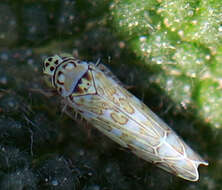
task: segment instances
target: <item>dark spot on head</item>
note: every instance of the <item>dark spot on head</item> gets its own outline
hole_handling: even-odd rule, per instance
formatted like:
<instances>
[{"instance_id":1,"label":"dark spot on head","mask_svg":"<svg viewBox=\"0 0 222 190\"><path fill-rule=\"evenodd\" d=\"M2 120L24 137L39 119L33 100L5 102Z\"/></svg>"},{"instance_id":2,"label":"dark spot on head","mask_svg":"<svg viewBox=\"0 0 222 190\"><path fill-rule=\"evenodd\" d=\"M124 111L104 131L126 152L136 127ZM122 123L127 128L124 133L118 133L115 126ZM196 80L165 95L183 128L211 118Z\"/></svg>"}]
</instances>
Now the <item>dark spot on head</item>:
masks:
<instances>
[{"instance_id":1,"label":"dark spot on head","mask_svg":"<svg viewBox=\"0 0 222 190\"><path fill-rule=\"evenodd\" d=\"M53 71L54 69L55 68L51 66L50 69L50 71Z\"/></svg>"},{"instance_id":2,"label":"dark spot on head","mask_svg":"<svg viewBox=\"0 0 222 190\"><path fill-rule=\"evenodd\" d=\"M58 60L56 60L55 63L56 66L58 64Z\"/></svg>"},{"instance_id":3,"label":"dark spot on head","mask_svg":"<svg viewBox=\"0 0 222 190\"><path fill-rule=\"evenodd\" d=\"M58 73L58 75L59 77L62 73L60 70Z\"/></svg>"},{"instance_id":4,"label":"dark spot on head","mask_svg":"<svg viewBox=\"0 0 222 190\"><path fill-rule=\"evenodd\" d=\"M52 62L50 61L52 61L52 57L51 57L47 59L49 60L48 61Z\"/></svg>"},{"instance_id":5,"label":"dark spot on head","mask_svg":"<svg viewBox=\"0 0 222 190\"><path fill-rule=\"evenodd\" d=\"M45 66L48 67L49 65L48 61L47 63L46 61Z\"/></svg>"}]
</instances>

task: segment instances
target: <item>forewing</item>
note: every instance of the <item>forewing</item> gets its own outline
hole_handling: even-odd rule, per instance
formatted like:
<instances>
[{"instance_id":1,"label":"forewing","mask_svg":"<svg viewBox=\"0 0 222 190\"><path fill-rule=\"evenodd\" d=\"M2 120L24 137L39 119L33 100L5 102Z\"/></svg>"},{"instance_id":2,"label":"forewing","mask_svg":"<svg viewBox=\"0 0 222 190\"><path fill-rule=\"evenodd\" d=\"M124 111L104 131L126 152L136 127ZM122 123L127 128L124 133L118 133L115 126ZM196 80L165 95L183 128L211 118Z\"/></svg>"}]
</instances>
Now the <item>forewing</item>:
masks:
<instances>
[{"instance_id":1,"label":"forewing","mask_svg":"<svg viewBox=\"0 0 222 190\"><path fill-rule=\"evenodd\" d=\"M91 72L93 77L95 88L95 94L90 94L82 96L75 96L73 103L73 107L79 109L83 116L88 121L99 130L124 147L130 149L138 156L150 162L157 164L157 166L180 177L193 181L197 180L199 178L197 168L200 164L208 165L204 161L175 134L171 128L170 128L160 119L146 106L139 100L122 87L112 78L106 75L96 67L91 67Z\"/></svg>"}]
</instances>

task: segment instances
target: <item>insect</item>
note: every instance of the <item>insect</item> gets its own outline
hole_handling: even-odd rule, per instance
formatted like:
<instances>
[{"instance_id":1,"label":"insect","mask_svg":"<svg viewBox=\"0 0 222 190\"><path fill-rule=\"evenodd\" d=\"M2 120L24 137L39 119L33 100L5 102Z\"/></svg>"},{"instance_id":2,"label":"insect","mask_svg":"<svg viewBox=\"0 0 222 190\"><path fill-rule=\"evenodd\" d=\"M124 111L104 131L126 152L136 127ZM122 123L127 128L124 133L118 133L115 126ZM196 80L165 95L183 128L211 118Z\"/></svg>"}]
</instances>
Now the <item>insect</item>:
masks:
<instances>
[{"instance_id":1,"label":"insect","mask_svg":"<svg viewBox=\"0 0 222 190\"><path fill-rule=\"evenodd\" d=\"M139 157L147 161L155 164L159 167L184 179L196 182L199 178L198 167L201 164L206 166L209 164L196 153L166 124L143 103L124 88L120 84L114 75L102 64L82 61L70 56L62 56L57 55L45 59L44 63L43 72L50 78L52 87L55 88L65 101L67 106L80 114L88 122L104 134L122 146L129 149Z\"/></svg>"}]
</instances>

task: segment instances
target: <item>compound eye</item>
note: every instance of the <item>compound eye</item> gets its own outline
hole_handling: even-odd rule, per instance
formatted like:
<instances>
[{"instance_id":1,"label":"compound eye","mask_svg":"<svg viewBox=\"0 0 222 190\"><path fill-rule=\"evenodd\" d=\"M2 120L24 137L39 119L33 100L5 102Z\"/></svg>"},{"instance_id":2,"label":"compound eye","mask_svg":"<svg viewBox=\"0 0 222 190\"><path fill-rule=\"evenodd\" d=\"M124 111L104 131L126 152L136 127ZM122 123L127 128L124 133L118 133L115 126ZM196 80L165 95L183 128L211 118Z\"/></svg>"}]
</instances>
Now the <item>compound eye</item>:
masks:
<instances>
[{"instance_id":1,"label":"compound eye","mask_svg":"<svg viewBox=\"0 0 222 190\"><path fill-rule=\"evenodd\" d=\"M55 68L52 66L50 68L51 73L52 72L53 72Z\"/></svg>"}]
</instances>

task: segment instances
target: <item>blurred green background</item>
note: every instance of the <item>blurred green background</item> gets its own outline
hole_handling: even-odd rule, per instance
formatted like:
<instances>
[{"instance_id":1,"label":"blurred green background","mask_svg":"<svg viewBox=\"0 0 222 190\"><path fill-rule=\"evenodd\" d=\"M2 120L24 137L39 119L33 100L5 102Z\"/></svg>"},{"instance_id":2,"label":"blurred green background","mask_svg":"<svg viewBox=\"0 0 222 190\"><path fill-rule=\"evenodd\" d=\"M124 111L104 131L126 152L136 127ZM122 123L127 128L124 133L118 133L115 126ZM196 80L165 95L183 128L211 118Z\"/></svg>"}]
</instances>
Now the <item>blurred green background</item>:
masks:
<instances>
[{"instance_id":1,"label":"blurred green background","mask_svg":"<svg viewBox=\"0 0 222 190\"><path fill-rule=\"evenodd\" d=\"M100 0L0 0L0 190L27 190L31 189L124 190L136 189L147 190L174 190L178 189L187 190L207 190L222 189L222 95L222 0ZM81 123L73 121L63 113L59 97L46 97L41 92L48 90L43 80L42 67L43 60L48 56L63 52L70 53L81 59L95 61L100 58L123 83L132 87L130 91L138 97L175 130L189 145L209 162L209 167L200 167L200 180L195 183L178 178L138 158L128 151L124 150L119 146L92 128L84 127Z\"/></svg>"}]
</instances>

